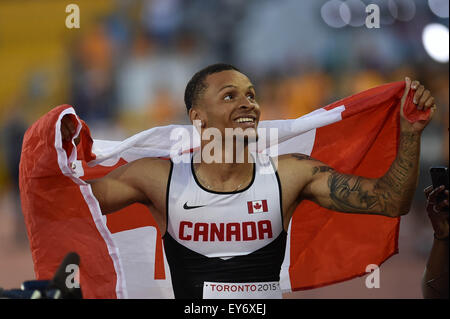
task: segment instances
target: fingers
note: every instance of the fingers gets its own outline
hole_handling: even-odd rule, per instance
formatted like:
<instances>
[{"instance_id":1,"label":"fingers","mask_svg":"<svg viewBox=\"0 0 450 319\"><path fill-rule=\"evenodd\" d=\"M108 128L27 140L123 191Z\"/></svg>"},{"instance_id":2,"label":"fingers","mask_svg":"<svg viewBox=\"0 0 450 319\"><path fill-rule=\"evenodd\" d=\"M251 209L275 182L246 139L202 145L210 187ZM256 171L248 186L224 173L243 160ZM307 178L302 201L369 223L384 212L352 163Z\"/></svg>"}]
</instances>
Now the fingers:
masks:
<instances>
[{"instance_id":1,"label":"fingers","mask_svg":"<svg viewBox=\"0 0 450 319\"><path fill-rule=\"evenodd\" d=\"M411 82L411 89L415 90L415 92L413 98L413 103L417 105L417 109L420 110L424 111L430 108L436 108L434 96L431 96L431 92L424 87L424 86L420 84L420 82L415 80ZM432 110L433 112L436 110Z\"/></svg>"},{"instance_id":2,"label":"fingers","mask_svg":"<svg viewBox=\"0 0 450 319\"><path fill-rule=\"evenodd\" d=\"M429 194L432 192L433 188L433 186L431 185L429 186L424 189L424 193L427 198L428 198Z\"/></svg>"},{"instance_id":3,"label":"fingers","mask_svg":"<svg viewBox=\"0 0 450 319\"><path fill-rule=\"evenodd\" d=\"M426 109L427 109L433 106L434 104L435 106L434 101L435 101L434 98L435 97L429 96L424 103L425 110Z\"/></svg>"},{"instance_id":4,"label":"fingers","mask_svg":"<svg viewBox=\"0 0 450 319\"><path fill-rule=\"evenodd\" d=\"M411 79L409 77L405 77L405 88L403 96L403 99L405 99L408 93L411 88Z\"/></svg>"},{"instance_id":5,"label":"fingers","mask_svg":"<svg viewBox=\"0 0 450 319\"><path fill-rule=\"evenodd\" d=\"M429 117L429 119L433 118L433 116L437 108L435 104L433 104L432 108L431 106L431 111Z\"/></svg>"},{"instance_id":6,"label":"fingers","mask_svg":"<svg viewBox=\"0 0 450 319\"><path fill-rule=\"evenodd\" d=\"M434 206L433 210L436 212L443 212L449 205L449 201L446 199L442 201L434 205Z\"/></svg>"},{"instance_id":7,"label":"fingers","mask_svg":"<svg viewBox=\"0 0 450 319\"><path fill-rule=\"evenodd\" d=\"M416 104L418 104L423 93L425 89L426 88L422 85L418 85L415 93L413 98L413 102Z\"/></svg>"},{"instance_id":8,"label":"fingers","mask_svg":"<svg viewBox=\"0 0 450 319\"><path fill-rule=\"evenodd\" d=\"M427 205L426 209L430 217L439 215L443 214L447 214L448 219L449 196L449 191L445 189L444 185L441 186L429 192L430 189L430 186L425 189L424 191L428 192L427 201ZM443 192L445 195L445 197L436 197Z\"/></svg>"},{"instance_id":9,"label":"fingers","mask_svg":"<svg viewBox=\"0 0 450 319\"><path fill-rule=\"evenodd\" d=\"M427 210L429 214L433 215L434 214L439 214L439 216L448 218L449 213L448 210L449 205L449 201L446 199L447 200L443 200L437 204L431 205L431 209L429 209Z\"/></svg>"},{"instance_id":10,"label":"fingers","mask_svg":"<svg viewBox=\"0 0 450 319\"><path fill-rule=\"evenodd\" d=\"M431 97L432 99L430 91L425 89L422 94L420 98L419 97L418 109L421 110L425 110L425 103L428 102L428 101Z\"/></svg>"},{"instance_id":11,"label":"fingers","mask_svg":"<svg viewBox=\"0 0 450 319\"><path fill-rule=\"evenodd\" d=\"M409 77L405 77L405 89L403 95L401 99L401 107L400 111L402 116L404 115L403 110L405 103L407 97L411 87L411 79Z\"/></svg>"},{"instance_id":12,"label":"fingers","mask_svg":"<svg viewBox=\"0 0 450 319\"><path fill-rule=\"evenodd\" d=\"M437 195L442 192L445 188L444 185L441 185L441 186L435 189L430 193L429 192L428 200L430 203L434 203L436 200Z\"/></svg>"},{"instance_id":13,"label":"fingers","mask_svg":"<svg viewBox=\"0 0 450 319\"><path fill-rule=\"evenodd\" d=\"M403 93L407 94L412 86L411 79L409 77L405 77L405 92Z\"/></svg>"}]
</instances>

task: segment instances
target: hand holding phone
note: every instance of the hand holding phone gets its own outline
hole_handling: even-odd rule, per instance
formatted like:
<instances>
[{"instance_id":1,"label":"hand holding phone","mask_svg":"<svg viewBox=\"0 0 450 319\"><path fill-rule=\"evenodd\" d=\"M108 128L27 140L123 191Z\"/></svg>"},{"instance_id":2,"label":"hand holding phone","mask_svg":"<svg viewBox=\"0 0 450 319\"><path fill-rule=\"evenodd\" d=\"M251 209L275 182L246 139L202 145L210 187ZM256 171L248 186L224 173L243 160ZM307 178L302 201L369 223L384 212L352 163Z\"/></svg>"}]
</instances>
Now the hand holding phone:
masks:
<instances>
[{"instance_id":1,"label":"hand holding phone","mask_svg":"<svg viewBox=\"0 0 450 319\"><path fill-rule=\"evenodd\" d=\"M445 190L449 191L449 183L448 168L443 166L434 166L430 168L430 173L432 181L433 189L435 190L441 186L444 186L444 189L437 194L435 199L437 203L439 203L446 199ZM447 205L447 210L445 211L448 211L448 207Z\"/></svg>"}]
</instances>

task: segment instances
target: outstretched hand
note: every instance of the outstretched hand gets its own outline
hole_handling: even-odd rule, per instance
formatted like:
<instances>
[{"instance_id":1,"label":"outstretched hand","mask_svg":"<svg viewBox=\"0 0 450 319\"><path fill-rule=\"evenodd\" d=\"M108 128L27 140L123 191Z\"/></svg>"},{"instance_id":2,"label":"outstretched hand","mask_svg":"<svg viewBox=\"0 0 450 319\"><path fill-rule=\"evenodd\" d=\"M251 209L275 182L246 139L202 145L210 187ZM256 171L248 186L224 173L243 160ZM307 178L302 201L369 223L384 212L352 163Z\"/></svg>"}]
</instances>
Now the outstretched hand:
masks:
<instances>
[{"instance_id":1,"label":"outstretched hand","mask_svg":"<svg viewBox=\"0 0 450 319\"><path fill-rule=\"evenodd\" d=\"M400 111L401 123L401 127L402 131L414 132L421 133L430 121L436 109L435 99L431 94L431 92L422 85L421 85L419 81L412 81L408 76L404 79L406 84L404 93L401 100L401 107ZM407 119L404 112L406 101L410 89L415 91L413 99L413 102L416 106L417 110L424 112L431 108L430 116L425 120L419 120L411 124Z\"/></svg>"}]
</instances>

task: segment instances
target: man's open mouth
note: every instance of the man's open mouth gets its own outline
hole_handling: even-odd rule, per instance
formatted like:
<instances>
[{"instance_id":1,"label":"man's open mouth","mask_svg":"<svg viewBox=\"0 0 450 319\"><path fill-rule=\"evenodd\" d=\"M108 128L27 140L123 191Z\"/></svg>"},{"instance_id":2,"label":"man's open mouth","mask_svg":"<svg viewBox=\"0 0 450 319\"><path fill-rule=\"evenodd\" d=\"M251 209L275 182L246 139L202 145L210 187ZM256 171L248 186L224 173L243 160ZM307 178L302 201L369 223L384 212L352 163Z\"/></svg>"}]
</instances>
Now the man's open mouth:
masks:
<instances>
[{"instance_id":1,"label":"man's open mouth","mask_svg":"<svg viewBox=\"0 0 450 319\"><path fill-rule=\"evenodd\" d=\"M256 119L253 117L249 117L245 116L247 117L240 117L234 120L235 122L240 123L255 123Z\"/></svg>"}]
</instances>

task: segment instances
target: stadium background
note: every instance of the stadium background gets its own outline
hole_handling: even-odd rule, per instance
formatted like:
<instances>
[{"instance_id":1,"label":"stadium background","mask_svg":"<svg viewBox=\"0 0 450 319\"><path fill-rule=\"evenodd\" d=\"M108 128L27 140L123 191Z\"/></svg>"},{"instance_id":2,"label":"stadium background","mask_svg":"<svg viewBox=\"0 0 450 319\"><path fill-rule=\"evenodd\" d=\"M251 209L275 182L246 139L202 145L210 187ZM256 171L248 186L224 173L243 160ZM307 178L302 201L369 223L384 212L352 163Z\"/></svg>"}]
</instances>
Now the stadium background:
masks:
<instances>
[{"instance_id":1,"label":"stadium background","mask_svg":"<svg viewBox=\"0 0 450 319\"><path fill-rule=\"evenodd\" d=\"M402 218L399 241L400 252L382 265L380 288L366 289L364 277L322 288L286 294L285 298L421 298L420 283L427 257L431 248L433 231L424 209L423 188L431 183L428 172L430 165L448 165L449 87L448 78L448 0L330 0L218 0L214 1L202 0L1 0L0 6L0 288L16 288L25 280L35 278L18 195L18 167L23 132L40 116L55 106L67 103L73 105L90 127L94 138L121 139L148 128L171 123L188 123L183 101L184 87L194 72L206 65L220 61L234 64L248 75L256 85L258 100L262 108L262 119L278 119L298 117L338 99L387 82L403 80L405 75L421 81L435 95L438 112L422 136L421 177L410 214ZM381 24L379 29L369 29L364 24L366 14L363 9L370 3L378 4L381 10ZM66 6L73 3L80 7L80 29L66 28ZM447 28L446 35L431 35L424 40L423 32L426 26L436 22ZM424 43L431 43L431 51L426 50Z\"/></svg>"}]
</instances>

